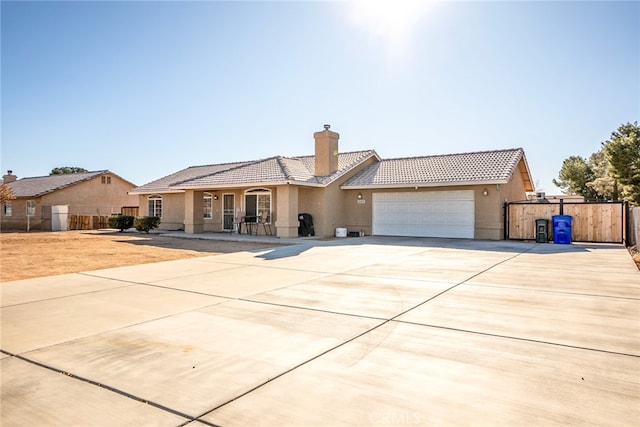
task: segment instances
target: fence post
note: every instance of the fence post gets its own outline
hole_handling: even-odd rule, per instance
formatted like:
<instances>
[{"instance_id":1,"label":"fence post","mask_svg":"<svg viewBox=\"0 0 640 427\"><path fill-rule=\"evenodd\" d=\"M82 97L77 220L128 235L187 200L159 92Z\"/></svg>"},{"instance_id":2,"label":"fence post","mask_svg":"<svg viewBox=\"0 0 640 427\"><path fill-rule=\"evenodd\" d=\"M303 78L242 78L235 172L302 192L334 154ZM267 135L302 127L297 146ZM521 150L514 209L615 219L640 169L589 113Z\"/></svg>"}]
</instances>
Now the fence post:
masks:
<instances>
[{"instance_id":1,"label":"fence post","mask_svg":"<svg viewBox=\"0 0 640 427\"><path fill-rule=\"evenodd\" d=\"M508 203L506 200L503 205L503 228L504 228L503 232L504 240L509 240L509 234L508 225L509 227L508 220Z\"/></svg>"},{"instance_id":2,"label":"fence post","mask_svg":"<svg viewBox=\"0 0 640 427\"><path fill-rule=\"evenodd\" d=\"M624 241L625 246L628 247L630 246L630 226L629 228L630 223L629 212L630 214L629 206L629 202L625 201L622 206L622 211L623 217L622 226L624 227L623 231Z\"/></svg>"}]
</instances>

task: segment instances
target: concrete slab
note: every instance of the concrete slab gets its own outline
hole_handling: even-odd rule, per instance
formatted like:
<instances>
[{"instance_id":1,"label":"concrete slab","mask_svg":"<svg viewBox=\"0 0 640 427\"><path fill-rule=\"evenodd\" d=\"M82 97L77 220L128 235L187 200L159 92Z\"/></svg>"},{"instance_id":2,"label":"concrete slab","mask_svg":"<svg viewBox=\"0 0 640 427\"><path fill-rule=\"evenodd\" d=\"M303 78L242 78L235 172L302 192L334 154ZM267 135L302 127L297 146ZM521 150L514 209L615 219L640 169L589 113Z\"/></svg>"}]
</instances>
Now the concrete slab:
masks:
<instances>
[{"instance_id":1,"label":"concrete slab","mask_svg":"<svg viewBox=\"0 0 640 427\"><path fill-rule=\"evenodd\" d=\"M397 318L402 321L450 328L575 346L604 351L625 353L640 356L640 300L632 299L558 293L473 285L464 284Z\"/></svg>"},{"instance_id":2,"label":"concrete slab","mask_svg":"<svg viewBox=\"0 0 640 427\"><path fill-rule=\"evenodd\" d=\"M181 277L218 271L229 269L238 268L238 264L228 264L218 260L216 256L177 260L123 267L99 270L95 270L84 273L91 276L107 278L135 283L149 283L160 280ZM207 258L214 258L213 262L207 262Z\"/></svg>"},{"instance_id":3,"label":"concrete slab","mask_svg":"<svg viewBox=\"0 0 640 427\"><path fill-rule=\"evenodd\" d=\"M638 399L640 388L639 377L629 373L640 371L640 359L633 357L419 326L392 322L301 367L206 415L202 419L217 425L232 426L259 426L292 425L308 426L393 425L593 425L609 426L634 425L640 418Z\"/></svg>"},{"instance_id":4,"label":"concrete slab","mask_svg":"<svg viewBox=\"0 0 640 427\"><path fill-rule=\"evenodd\" d=\"M100 384L113 388L112 394L137 402L131 395L150 401L160 411L183 414L188 425L372 425L547 424L640 425L639 274L621 245L560 245L462 240L375 237L310 242L286 247L78 274L47 289L46 282L29 284L21 289L10 281L7 293L16 304L2 307L2 349L75 375L63 378L104 391ZM42 425L42 419L31 408L49 409L56 421L66 415L67 408L48 408L65 404L78 412L69 418L75 425L86 425L113 408L111 398L89 399L83 410L72 404L83 401L74 387L47 384L41 388L37 371L46 369L29 362L25 381L11 387L21 390L17 425ZM396 320L392 317L419 303L417 307ZM17 358L0 353L2 364ZM549 274L535 274L542 264ZM79 381L78 375L94 382Z\"/></svg>"},{"instance_id":5,"label":"concrete slab","mask_svg":"<svg viewBox=\"0 0 640 427\"><path fill-rule=\"evenodd\" d=\"M250 391L261 384L309 360L381 323L379 320L240 301L231 301L226 303L173 316L51 347L29 353L30 358L130 393L194 416L198 415Z\"/></svg>"},{"instance_id":6,"label":"concrete slab","mask_svg":"<svg viewBox=\"0 0 640 427\"><path fill-rule=\"evenodd\" d=\"M365 256L360 257L356 256L343 256L324 254L310 255L308 254L295 257L290 257L274 259L267 259L268 264L261 264L282 269L301 270L312 272L325 273L339 273L344 272L370 264L371 261Z\"/></svg>"},{"instance_id":7,"label":"concrete slab","mask_svg":"<svg viewBox=\"0 0 640 427\"><path fill-rule=\"evenodd\" d=\"M559 245L538 245L530 251L522 254L502 265L498 265L467 282L471 284L484 284L599 295L640 298L639 271L628 254L627 249L620 245L575 244L567 246Z\"/></svg>"},{"instance_id":8,"label":"concrete slab","mask_svg":"<svg viewBox=\"0 0 640 427\"><path fill-rule=\"evenodd\" d=\"M369 277L344 274L336 274L295 285L259 294L249 297L253 301L260 301L268 303L336 312L355 315L375 317L389 319L419 304L452 286L452 283L433 282Z\"/></svg>"},{"instance_id":9,"label":"concrete slab","mask_svg":"<svg viewBox=\"0 0 640 427\"><path fill-rule=\"evenodd\" d=\"M411 246L405 247L393 245L385 246L366 244L357 245L344 243L344 241L334 241L314 246L307 242L297 245L285 246L264 250L221 255L215 261L288 269L310 271L324 273L336 273L348 271L366 265L403 256L425 250L419 247Z\"/></svg>"},{"instance_id":10,"label":"concrete slab","mask_svg":"<svg viewBox=\"0 0 640 427\"><path fill-rule=\"evenodd\" d=\"M479 273L516 255L510 252L473 251L442 248L430 248L404 257L400 260L396 259L385 260L349 271L352 274L392 278L415 279L459 283L469 279Z\"/></svg>"},{"instance_id":11,"label":"concrete slab","mask_svg":"<svg viewBox=\"0 0 640 427\"><path fill-rule=\"evenodd\" d=\"M472 278L466 284L484 284L494 286L503 286L520 288L584 294L590 294L615 297L640 298L640 286L638 286L638 275L637 270L617 271L608 270L601 273L587 266L583 267L582 271L571 270L561 265L555 265L543 262L529 262L521 260L515 261L505 265L499 265L480 275Z\"/></svg>"},{"instance_id":12,"label":"concrete slab","mask_svg":"<svg viewBox=\"0 0 640 427\"><path fill-rule=\"evenodd\" d=\"M197 292L224 297L235 298L246 297L266 291L305 282L326 275L326 273L319 273L269 267L251 266L238 266L237 268L162 280L152 282L154 285Z\"/></svg>"},{"instance_id":13,"label":"concrete slab","mask_svg":"<svg viewBox=\"0 0 640 427\"><path fill-rule=\"evenodd\" d=\"M121 287L131 286L131 283L96 277L82 276L75 273L32 279L27 279L2 283L0 286L0 302L2 307L30 302L45 300Z\"/></svg>"},{"instance_id":14,"label":"concrete slab","mask_svg":"<svg viewBox=\"0 0 640 427\"><path fill-rule=\"evenodd\" d=\"M188 419L105 389L29 363L12 357L0 360L2 374L0 391L2 406L0 413L0 426L93 426L97 427L112 426L125 426L138 427L144 425L175 427Z\"/></svg>"},{"instance_id":15,"label":"concrete slab","mask_svg":"<svg viewBox=\"0 0 640 427\"><path fill-rule=\"evenodd\" d=\"M17 354L77 339L134 324L185 311L212 305L225 301L221 298L165 289L142 285L134 285L125 287L18 305L2 308L2 350Z\"/></svg>"}]
</instances>

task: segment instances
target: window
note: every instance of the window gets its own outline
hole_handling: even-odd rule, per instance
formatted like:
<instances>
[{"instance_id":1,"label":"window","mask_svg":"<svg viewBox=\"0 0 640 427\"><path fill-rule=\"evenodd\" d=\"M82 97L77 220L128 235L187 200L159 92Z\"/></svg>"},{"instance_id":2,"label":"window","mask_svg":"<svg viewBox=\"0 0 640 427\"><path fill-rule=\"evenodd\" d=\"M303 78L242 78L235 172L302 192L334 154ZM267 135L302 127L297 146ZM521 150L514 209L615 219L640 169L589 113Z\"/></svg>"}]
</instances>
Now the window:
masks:
<instances>
[{"instance_id":1,"label":"window","mask_svg":"<svg viewBox=\"0 0 640 427\"><path fill-rule=\"evenodd\" d=\"M36 212L36 201L34 200L27 200L26 207L27 216L30 217L34 217Z\"/></svg>"},{"instance_id":2,"label":"window","mask_svg":"<svg viewBox=\"0 0 640 427\"><path fill-rule=\"evenodd\" d=\"M101 183L104 184L111 184L111 177L109 176L102 176L101 179Z\"/></svg>"},{"instance_id":3,"label":"window","mask_svg":"<svg viewBox=\"0 0 640 427\"><path fill-rule=\"evenodd\" d=\"M151 216L162 217L162 196L158 195L153 195L149 197L148 202L148 215Z\"/></svg>"},{"instance_id":4,"label":"window","mask_svg":"<svg viewBox=\"0 0 640 427\"><path fill-rule=\"evenodd\" d=\"M256 217L256 223L260 215L265 214L266 216L266 222L271 222L271 191L264 189L254 189L246 192L245 195L245 215L248 217Z\"/></svg>"},{"instance_id":5,"label":"window","mask_svg":"<svg viewBox=\"0 0 640 427\"><path fill-rule=\"evenodd\" d=\"M203 218L206 219L212 219L213 217L213 197L211 193L209 193L205 192L203 196Z\"/></svg>"},{"instance_id":6,"label":"window","mask_svg":"<svg viewBox=\"0 0 640 427\"><path fill-rule=\"evenodd\" d=\"M8 216L6 217L12 216L12 202L8 201L4 203L3 208L3 212L4 216Z\"/></svg>"}]
</instances>

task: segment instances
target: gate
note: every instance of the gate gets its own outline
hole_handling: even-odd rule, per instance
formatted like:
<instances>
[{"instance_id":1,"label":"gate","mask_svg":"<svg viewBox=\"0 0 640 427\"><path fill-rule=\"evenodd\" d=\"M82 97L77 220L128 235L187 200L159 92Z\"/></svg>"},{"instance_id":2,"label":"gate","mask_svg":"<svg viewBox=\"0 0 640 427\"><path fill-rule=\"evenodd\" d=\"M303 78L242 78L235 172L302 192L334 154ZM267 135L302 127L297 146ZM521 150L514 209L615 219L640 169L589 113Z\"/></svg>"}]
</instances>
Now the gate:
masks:
<instances>
[{"instance_id":1,"label":"gate","mask_svg":"<svg viewBox=\"0 0 640 427\"><path fill-rule=\"evenodd\" d=\"M550 224L553 215L569 215L573 217L572 224L572 241L579 242L616 243L625 243L629 240L626 235L628 227L628 202L565 202L561 200L557 202L506 202L504 206L504 220L505 240L536 240L536 219L548 219ZM553 231L549 228L549 238Z\"/></svg>"}]
</instances>

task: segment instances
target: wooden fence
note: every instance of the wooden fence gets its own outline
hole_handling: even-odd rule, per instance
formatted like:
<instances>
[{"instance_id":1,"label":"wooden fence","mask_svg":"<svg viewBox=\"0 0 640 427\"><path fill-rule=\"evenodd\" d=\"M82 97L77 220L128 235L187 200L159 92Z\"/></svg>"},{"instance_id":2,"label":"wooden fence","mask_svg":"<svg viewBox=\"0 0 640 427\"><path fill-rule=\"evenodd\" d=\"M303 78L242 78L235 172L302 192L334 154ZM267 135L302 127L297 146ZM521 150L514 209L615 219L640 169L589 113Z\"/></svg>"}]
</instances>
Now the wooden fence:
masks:
<instances>
[{"instance_id":1,"label":"wooden fence","mask_svg":"<svg viewBox=\"0 0 640 427\"><path fill-rule=\"evenodd\" d=\"M563 203L509 202L505 204L505 239L520 240L536 240L536 219L549 219L548 232L548 240L553 240L552 217L560 214L572 216L572 241L583 242L622 243L628 241L627 232L628 205L624 202L590 203L577 203L573 202Z\"/></svg>"},{"instance_id":2,"label":"wooden fence","mask_svg":"<svg viewBox=\"0 0 640 427\"><path fill-rule=\"evenodd\" d=\"M69 215L69 223L68 230L82 230L101 229L109 227L108 222L108 216L104 216L76 215Z\"/></svg>"},{"instance_id":3,"label":"wooden fence","mask_svg":"<svg viewBox=\"0 0 640 427\"><path fill-rule=\"evenodd\" d=\"M139 214L139 207L137 206L123 206L120 213L123 215L136 216L136 218Z\"/></svg>"}]
</instances>

